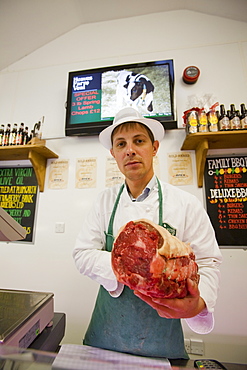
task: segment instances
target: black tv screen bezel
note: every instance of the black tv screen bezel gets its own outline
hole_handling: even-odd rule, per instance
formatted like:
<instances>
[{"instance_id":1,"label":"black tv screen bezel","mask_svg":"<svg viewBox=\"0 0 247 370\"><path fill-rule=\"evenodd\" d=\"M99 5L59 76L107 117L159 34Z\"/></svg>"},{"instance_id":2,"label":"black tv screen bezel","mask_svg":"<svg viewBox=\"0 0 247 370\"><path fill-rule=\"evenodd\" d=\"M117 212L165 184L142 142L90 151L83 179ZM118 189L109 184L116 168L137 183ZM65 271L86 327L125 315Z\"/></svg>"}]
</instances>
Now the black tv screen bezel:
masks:
<instances>
[{"instance_id":1,"label":"black tv screen bezel","mask_svg":"<svg viewBox=\"0 0 247 370\"><path fill-rule=\"evenodd\" d=\"M150 117L160 121L165 129L177 129L176 110L174 93L175 89L174 63L172 59L163 60L150 62L132 63L133 64L120 65L90 69L81 70L69 72L68 79L66 110L65 135L68 136L88 136L99 135L100 132L107 127L112 124L112 120L104 120L93 122L85 122L74 124L70 124L71 117L71 113L72 89L73 78L78 75L88 75L92 73L102 73L113 70L116 71L125 69L130 70L134 68L143 68L151 66L165 65L165 64L169 66L169 71L170 93L172 112L171 117ZM148 115L145 117L149 117Z\"/></svg>"}]
</instances>

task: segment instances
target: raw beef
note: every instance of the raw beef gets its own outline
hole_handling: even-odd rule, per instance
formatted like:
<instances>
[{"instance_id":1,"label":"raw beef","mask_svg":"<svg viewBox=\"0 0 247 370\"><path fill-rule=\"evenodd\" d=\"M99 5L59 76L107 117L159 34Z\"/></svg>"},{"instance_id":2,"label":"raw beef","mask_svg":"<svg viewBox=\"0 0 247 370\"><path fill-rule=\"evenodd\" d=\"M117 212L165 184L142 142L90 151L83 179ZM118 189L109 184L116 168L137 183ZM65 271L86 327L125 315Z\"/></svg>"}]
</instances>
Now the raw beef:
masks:
<instances>
[{"instance_id":1,"label":"raw beef","mask_svg":"<svg viewBox=\"0 0 247 370\"><path fill-rule=\"evenodd\" d=\"M131 221L121 228L114 242L114 246L112 252L112 267L118 281L126 285L130 288L141 292L151 297L166 298L184 298L187 294L186 281L188 277L197 282L199 282L198 267L195 261L195 256L191 247L170 234L167 230L160 226L155 224L148 220L142 219L143 220Z\"/></svg>"}]
</instances>

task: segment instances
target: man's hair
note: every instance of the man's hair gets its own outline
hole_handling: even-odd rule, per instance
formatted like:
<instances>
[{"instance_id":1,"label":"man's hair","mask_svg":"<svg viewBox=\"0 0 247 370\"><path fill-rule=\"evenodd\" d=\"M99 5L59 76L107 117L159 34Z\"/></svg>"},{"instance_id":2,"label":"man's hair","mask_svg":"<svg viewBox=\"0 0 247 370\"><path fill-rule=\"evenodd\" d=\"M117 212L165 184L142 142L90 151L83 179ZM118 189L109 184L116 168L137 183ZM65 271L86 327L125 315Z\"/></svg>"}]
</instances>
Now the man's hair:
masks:
<instances>
[{"instance_id":1,"label":"man's hair","mask_svg":"<svg viewBox=\"0 0 247 370\"><path fill-rule=\"evenodd\" d=\"M113 143L113 139L114 135L118 132L121 132L123 128L127 131L131 129L136 127L136 125L139 125L143 127L147 132L149 137L150 137L152 144L153 144L155 140L154 141L154 136L151 130L144 124L137 122L127 122L119 125L112 131L111 138L111 143Z\"/></svg>"}]
</instances>

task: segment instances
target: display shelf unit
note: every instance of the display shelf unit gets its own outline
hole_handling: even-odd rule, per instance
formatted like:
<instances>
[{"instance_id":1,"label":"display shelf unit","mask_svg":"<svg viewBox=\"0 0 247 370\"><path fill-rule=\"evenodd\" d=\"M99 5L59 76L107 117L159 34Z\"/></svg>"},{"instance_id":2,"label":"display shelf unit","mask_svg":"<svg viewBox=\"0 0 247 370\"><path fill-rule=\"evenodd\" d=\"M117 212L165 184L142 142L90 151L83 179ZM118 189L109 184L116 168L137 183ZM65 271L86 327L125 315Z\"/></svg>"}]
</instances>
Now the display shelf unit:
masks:
<instances>
[{"instance_id":1,"label":"display shelf unit","mask_svg":"<svg viewBox=\"0 0 247 370\"><path fill-rule=\"evenodd\" d=\"M207 153L209 149L219 149L242 148L247 148L247 130L238 130L236 131L224 131L201 133L201 132L190 134L186 136L182 146L180 150L195 150L196 160L197 175L197 179L198 187L203 187L203 181L204 171Z\"/></svg>"},{"instance_id":2,"label":"display shelf unit","mask_svg":"<svg viewBox=\"0 0 247 370\"><path fill-rule=\"evenodd\" d=\"M36 140L26 145L10 146L0 147L0 161L7 160L24 160L29 159L34 169L37 180L39 186L40 192L44 191L45 176L46 170L47 159L52 158L58 158L58 155L46 147L44 140Z\"/></svg>"}]
</instances>

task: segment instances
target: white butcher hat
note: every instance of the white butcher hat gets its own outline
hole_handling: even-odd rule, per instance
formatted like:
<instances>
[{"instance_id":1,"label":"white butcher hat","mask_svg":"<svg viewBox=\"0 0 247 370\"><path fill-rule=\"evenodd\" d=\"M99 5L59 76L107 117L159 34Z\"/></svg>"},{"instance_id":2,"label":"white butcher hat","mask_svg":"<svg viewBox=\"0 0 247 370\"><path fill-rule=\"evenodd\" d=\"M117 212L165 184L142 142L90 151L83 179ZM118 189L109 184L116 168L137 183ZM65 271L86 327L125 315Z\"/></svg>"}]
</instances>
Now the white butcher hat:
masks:
<instances>
[{"instance_id":1,"label":"white butcher hat","mask_svg":"<svg viewBox=\"0 0 247 370\"><path fill-rule=\"evenodd\" d=\"M163 139L165 132L163 125L157 120L148 118L144 118L137 110L131 107L125 107L118 112L115 117L112 124L102 131L99 136L99 140L104 147L110 150L112 147L111 136L114 129L118 126L124 123L130 122L134 122L141 123L145 125L150 129L154 136L154 140L158 140L159 142Z\"/></svg>"}]
</instances>

